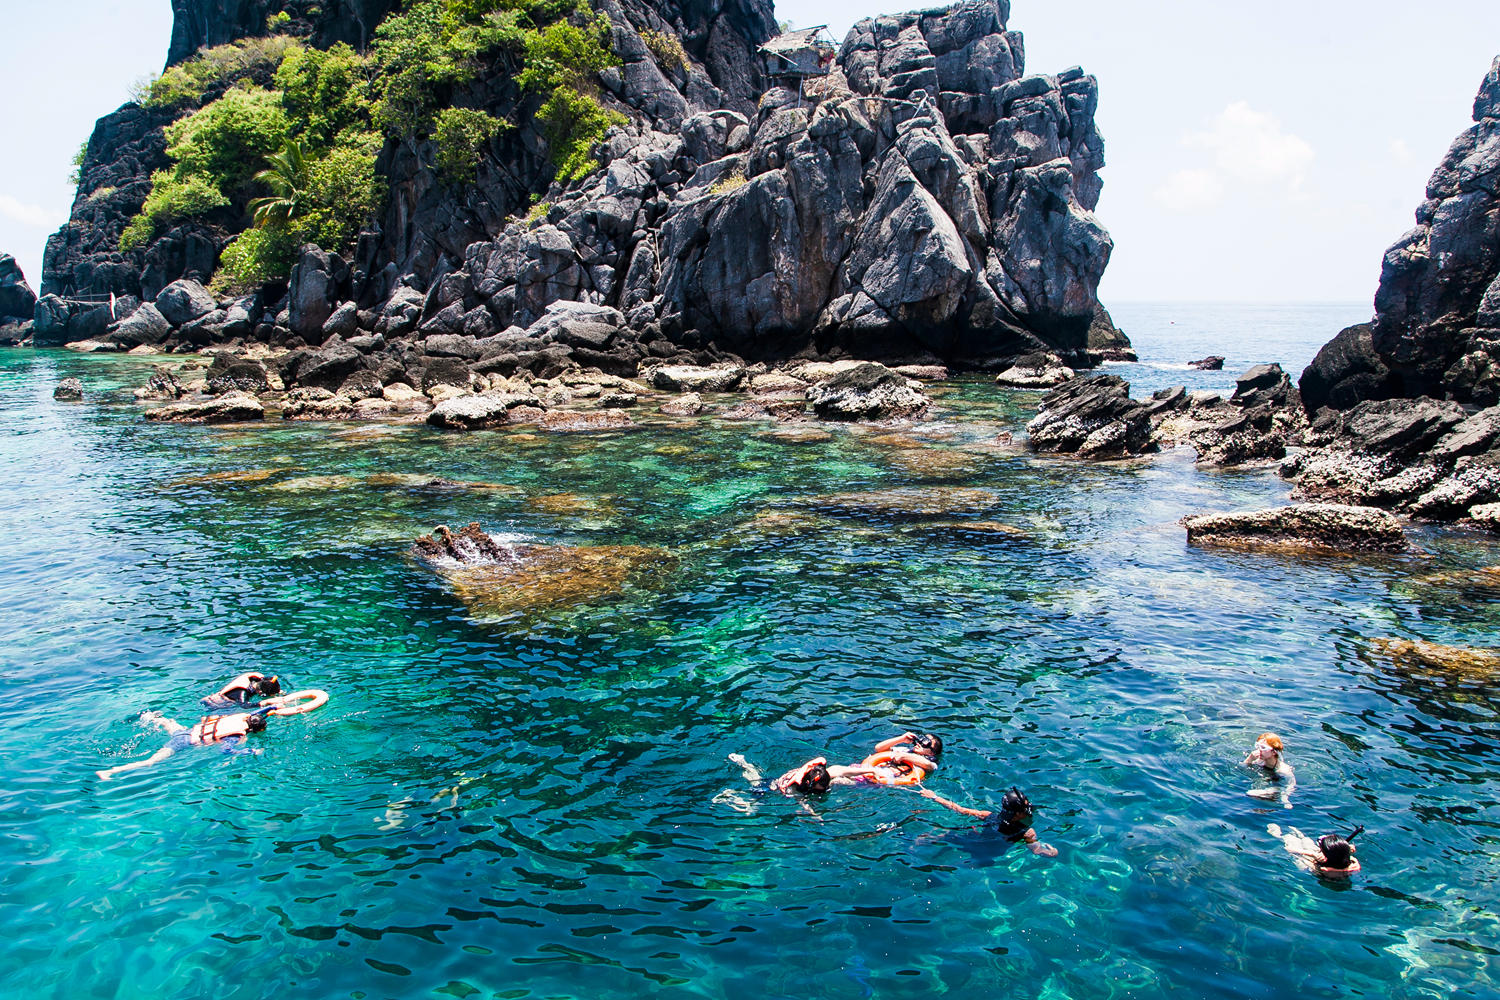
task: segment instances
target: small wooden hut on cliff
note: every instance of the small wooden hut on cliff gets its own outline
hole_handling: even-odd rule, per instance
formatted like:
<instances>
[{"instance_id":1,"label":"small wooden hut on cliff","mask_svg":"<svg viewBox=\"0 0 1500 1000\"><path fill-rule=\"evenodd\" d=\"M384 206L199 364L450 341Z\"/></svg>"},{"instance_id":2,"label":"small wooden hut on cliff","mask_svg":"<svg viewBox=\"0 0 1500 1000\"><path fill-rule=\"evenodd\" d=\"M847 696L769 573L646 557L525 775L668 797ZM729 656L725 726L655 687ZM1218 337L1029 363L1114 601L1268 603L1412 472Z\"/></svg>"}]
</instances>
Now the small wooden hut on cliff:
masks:
<instances>
[{"instance_id":1,"label":"small wooden hut on cliff","mask_svg":"<svg viewBox=\"0 0 1500 1000\"><path fill-rule=\"evenodd\" d=\"M835 47L824 24L810 28L789 31L775 37L762 45L759 49L767 75L773 79L796 80L825 76L829 73L835 58Z\"/></svg>"}]
</instances>

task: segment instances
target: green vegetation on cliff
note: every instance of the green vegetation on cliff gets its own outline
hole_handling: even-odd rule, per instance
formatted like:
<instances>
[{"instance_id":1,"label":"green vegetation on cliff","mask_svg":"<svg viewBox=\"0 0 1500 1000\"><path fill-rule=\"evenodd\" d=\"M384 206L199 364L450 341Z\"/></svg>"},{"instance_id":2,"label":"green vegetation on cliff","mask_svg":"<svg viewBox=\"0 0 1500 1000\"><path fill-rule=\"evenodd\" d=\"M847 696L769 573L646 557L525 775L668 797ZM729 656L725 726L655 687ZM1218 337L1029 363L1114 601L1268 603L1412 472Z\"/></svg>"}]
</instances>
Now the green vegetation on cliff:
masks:
<instances>
[{"instance_id":1,"label":"green vegetation on cliff","mask_svg":"<svg viewBox=\"0 0 1500 1000\"><path fill-rule=\"evenodd\" d=\"M140 98L145 106L184 113L166 132L172 167L154 174L152 192L119 241L123 250L145 246L173 222L231 208L250 215L254 224L225 248L216 282L225 289L249 287L287 274L299 245L309 242L344 253L381 208L387 184L376 172L377 158L388 137L408 143L420 154L422 141L432 140L432 164L444 182L472 183L486 146L512 124L481 109L451 106L454 92L496 71L512 72L521 91L543 99L537 113L560 179L578 179L598 167L590 152L609 127L625 120L599 103L598 72L619 62L608 48L608 19L594 13L585 0L413 0L378 26L368 55L341 43L322 51L284 35L247 39L203 50L150 83Z\"/></svg>"}]
</instances>

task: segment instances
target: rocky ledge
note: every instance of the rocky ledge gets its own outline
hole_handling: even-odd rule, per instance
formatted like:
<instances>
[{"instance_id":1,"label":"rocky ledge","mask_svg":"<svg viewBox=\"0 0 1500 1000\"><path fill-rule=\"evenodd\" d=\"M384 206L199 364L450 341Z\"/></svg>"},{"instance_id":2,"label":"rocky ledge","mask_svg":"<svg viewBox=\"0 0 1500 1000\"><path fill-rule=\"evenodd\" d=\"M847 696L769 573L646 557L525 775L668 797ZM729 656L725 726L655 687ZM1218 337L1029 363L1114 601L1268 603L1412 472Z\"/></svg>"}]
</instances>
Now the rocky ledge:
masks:
<instances>
[{"instance_id":1,"label":"rocky ledge","mask_svg":"<svg viewBox=\"0 0 1500 1000\"><path fill-rule=\"evenodd\" d=\"M1483 508L1500 501L1500 406L1475 411L1456 402L1421 398L1409 400L1370 400L1343 412L1324 407L1313 422L1307 436L1310 449L1283 462L1282 474L1295 482L1294 496L1311 500L1327 500L1392 508L1426 520L1452 521L1471 517L1485 526L1491 523Z\"/></svg>"},{"instance_id":2,"label":"rocky ledge","mask_svg":"<svg viewBox=\"0 0 1500 1000\"><path fill-rule=\"evenodd\" d=\"M1400 517L1375 508L1332 504L1301 504L1252 512L1204 514L1183 519L1189 544L1224 548L1338 552L1368 551L1399 552L1408 548Z\"/></svg>"},{"instance_id":3,"label":"rocky ledge","mask_svg":"<svg viewBox=\"0 0 1500 1000\"><path fill-rule=\"evenodd\" d=\"M1286 455L1288 445L1298 443L1306 426L1300 399L1287 374L1276 364L1254 366L1237 379L1235 391L1227 400L1214 393L1188 394L1182 386L1162 390L1144 401L1131 398L1129 383L1115 375L1096 375L1072 379L1046 394L1027 428L1033 450L1096 459L1128 457L1186 443L1196 448L1200 465L1229 466L1271 462Z\"/></svg>"},{"instance_id":4,"label":"rocky ledge","mask_svg":"<svg viewBox=\"0 0 1500 1000\"><path fill-rule=\"evenodd\" d=\"M911 420L922 416L932 402L921 381L876 363L795 361L777 368L735 359L708 366L658 363L645 365L639 381L580 366L570 357L540 351L523 360L511 353L493 354L483 339L443 334L415 343L333 334L316 349L281 350L260 345L213 351L206 369L200 361L156 365L136 398L163 404L145 412L148 419L178 422L221 422L279 417L290 420L376 420L421 421L444 430L464 432L524 423L555 432L619 430L636 424L629 413L647 399L664 415L687 416L709 413L729 419L863 421ZM942 367L903 368L930 377L947 377ZM702 393L730 398L706 403Z\"/></svg>"}]
</instances>

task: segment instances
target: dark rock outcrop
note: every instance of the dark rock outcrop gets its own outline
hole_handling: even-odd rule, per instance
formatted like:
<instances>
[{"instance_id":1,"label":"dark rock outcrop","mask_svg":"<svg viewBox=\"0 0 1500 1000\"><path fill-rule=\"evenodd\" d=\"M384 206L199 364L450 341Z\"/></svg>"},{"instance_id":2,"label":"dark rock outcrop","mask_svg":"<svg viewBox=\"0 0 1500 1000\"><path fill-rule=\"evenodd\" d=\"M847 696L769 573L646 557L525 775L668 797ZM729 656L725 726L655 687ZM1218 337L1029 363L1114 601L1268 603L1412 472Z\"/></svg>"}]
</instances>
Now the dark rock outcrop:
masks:
<instances>
[{"instance_id":1,"label":"dark rock outcrop","mask_svg":"<svg viewBox=\"0 0 1500 1000\"><path fill-rule=\"evenodd\" d=\"M0 326L26 321L33 319L37 299L14 258L8 254L0 253Z\"/></svg>"},{"instance_id":2,"label":"dark rock outcrop","mask_svg":"<svg viewBox=\"0 0 1500 1000\"><path fill-rule=\"evenodd\" d=\"M66 378L61 380L54 390L53 395L54 399L61 401L81 401L83 397L83 386L78 378Z\"/></svg>"},{"instance_id":3,"label":"dark rock outcrop","mask_svg":"<svg viewBox=\"0 0 1500 1000\"><path fill-rule=\"evenodd\" d=\"M1240 465L1259 460L1280 459L1285 455L1288 441L1297 439L1306 425L1301 402L1296 389L1278 364L1256 365L1237 378L1235 391L1225 407L1225 416L1189 431L1189 440L1197 450L1199 464L1224 466Z\"/></svg>"},{"instance_id":4,"label":"dark rock outcrop","mask_svg":"<svg viewBox=\"0 0 1500 1000\"><path fill-rule=\"evenodd\" d=\"M1130 398L1128 382L1114 375L1096 375L1075 379L1044 395L1037 413L1027 426L1032 449L1042 452L1073 454L1085 458L1112 458L1141 453L1151 447L1148 405Z\"/></svg>"},{"instance_id":5,"label":"dark rock outcrop","mask_svg":"<svg viewBox=\"0 0 1500 1000\"><path fill-rule=\"evenodd\" d=\"M1314 419L1308 434L1309 451L1283 462L1282 474L1296 481L1295 496L1392 508L1422 519L1485 523L1489 506L1500 501L1500 242L1500 60L1496 58L1472 108L1475 124L1458 137L1429 181L1425 199L1417 212L1417 226L1385 253L1373 323L1345 329L1320 351L1301 379L1303 401Z\"/></svg>"},{"instance_id":6,"label":"dark rock outcrop","mask_svg":"<svg viewBox=\"0 0 1500 1000\"><path fill-rule=\"evenodd\" d=\"M1500 60L1498 56L1481 86L1473 108L1474 125L1458 136L1427 184L1425 199L1416 211L1417 226L1386 250L1371 325L1349 328L1324 348L1304 375L1302 391L1310 413L1325 405L1346 410L1365 400L1427 396L1486 406L1500 402L1500 100Z\"/></svg>"},{"instance_id":7,"label":"dark rock outcrop","mask_svg":"<svg viewBox=\"0 0 1500 1000\"><path fill-rule=\"evenodd\" d=\"M235 0L171 0L174 16L173 31L167 61L168 66L184 61L200 48L224 44L245 37L261 35L268 33L268 18L284 12L292 19L281 29L307 36L321 48L342 41L363 51L381 20L400 5L399 0Z\"/></svg>"}]
</instances>

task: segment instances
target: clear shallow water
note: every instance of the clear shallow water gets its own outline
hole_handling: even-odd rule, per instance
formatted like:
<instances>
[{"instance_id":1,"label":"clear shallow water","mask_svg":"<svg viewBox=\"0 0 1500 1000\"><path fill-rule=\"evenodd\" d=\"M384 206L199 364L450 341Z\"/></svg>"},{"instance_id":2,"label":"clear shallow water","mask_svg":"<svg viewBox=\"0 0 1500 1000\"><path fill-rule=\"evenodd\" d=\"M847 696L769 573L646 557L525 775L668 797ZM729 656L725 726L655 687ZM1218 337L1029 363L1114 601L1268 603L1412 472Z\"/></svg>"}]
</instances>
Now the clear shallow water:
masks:
<instances>
[{"instance_id":1,"label":"clear shallow water","mask_svg":"<svg viewBox=\"0 0 1500 1000\"><path fill-rule=\"evenodd\" d=\"M0 856L3 995L139 997L261 996L690 997L1163 997L1500 996L1498 708L1494 679L1406 671L1367 652L1372 636L1500 646L1494 591L1422 580L1433 572L1500 563L1493 539L1431 533L1418 557L1299 561L1188 550L1175 520L1188 513L1280 502L1287 491L1272 473L1200 474L1184 455L1104 467L1030 458L983 442L1024 422L1036 397L970 381L949 389L938 422L911 432L943 455L948 481L880 432L836 430L827 442L786 443L756 424L697 423L592 437L317 426L156 427L109 390L144 378L138 361L0 351L0 512L10 527L0 579ZM405 551L418 532L471 520L541 542L659 546L674 558L667 574L605 602L481 620ZM774 775L818 752L846 761L907 726L942 732L950 748L931 788L965 803L992 804L1014 782L1041 804L1036 827L1058 858L1002 850L959 818L899 789L839 789L806 814L774 795L748 816L712 800L745 785L725 755L739 750ZM258 758L192 751L102 785L93 770L146 755L163 741L136 720L149 707L191 722L199 697L242 669L264 669L334 694L317 714L273 721ZM888 515L857 516L798 498L889 486L993 489L992 518L1025 532L993 541ZM1269 821L1316 833L1364 822L1363 875L1341 888L1303 876L1264 828ZM1244 796L1253 779L1237 762L1265 728L1284 735L1300 781L1291 811ZM443 494L371 484L374 473L428 473L515 488ZM65 374L85 379L86 404L54 404L50 388ZM248 483L192 479L231 470L276 470Z\"/></svg>"}]
</instances>

